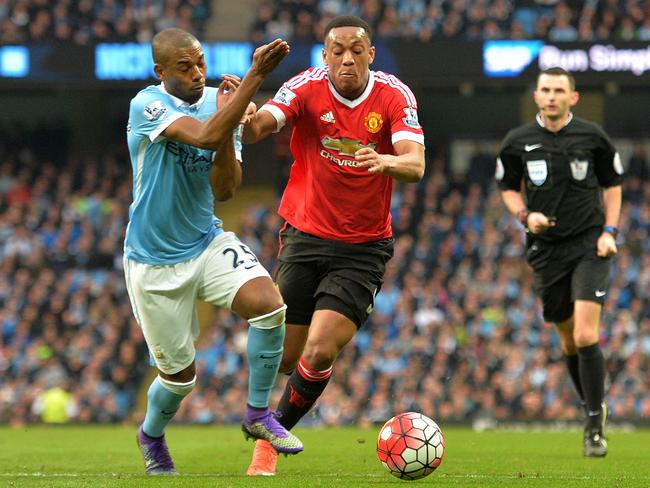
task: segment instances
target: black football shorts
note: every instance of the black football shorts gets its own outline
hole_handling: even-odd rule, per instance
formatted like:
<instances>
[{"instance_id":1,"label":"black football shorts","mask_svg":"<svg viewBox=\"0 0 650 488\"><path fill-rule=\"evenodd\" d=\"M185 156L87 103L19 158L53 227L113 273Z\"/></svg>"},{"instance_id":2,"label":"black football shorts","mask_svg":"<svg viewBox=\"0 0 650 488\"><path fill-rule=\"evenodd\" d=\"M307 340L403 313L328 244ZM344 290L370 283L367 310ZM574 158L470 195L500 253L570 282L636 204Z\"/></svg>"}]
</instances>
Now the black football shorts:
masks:
<instances>
[{"instance_id":1,"label":"black football shorts","mask_svg":"<svg viewBox=\"0 0 650 488\"><path fill-rule=\"evenodd\" d=\"M534 270L534 287L543 304L543 314L546 321L557 323L569 319L573 314L573 305L576 300L585 300L603 304L608 291L611 258L602 258L597 256L597 240L601 233L600 228L594 228L577 237L552 244L529 235L526 254L527 260Z\"/></svg>"},{"instance_id":2,"label":"black football shorts","mask_svg":"<svg viewBox=\"0 0 650 488\"><path fill-rule=\"evenodd\" d=\"M354 244L323 239L302 232L287 224L280 234L281 244L279 256L279 264L275 278L287 307L286 323L297 325L309 325L315 310L333 310L342 314L354 322L358 328L363 325L372 311L374 304L374 298L381 288L386 264L393 254L393 238L368 243Z\"/></svg>"}]
</instances>

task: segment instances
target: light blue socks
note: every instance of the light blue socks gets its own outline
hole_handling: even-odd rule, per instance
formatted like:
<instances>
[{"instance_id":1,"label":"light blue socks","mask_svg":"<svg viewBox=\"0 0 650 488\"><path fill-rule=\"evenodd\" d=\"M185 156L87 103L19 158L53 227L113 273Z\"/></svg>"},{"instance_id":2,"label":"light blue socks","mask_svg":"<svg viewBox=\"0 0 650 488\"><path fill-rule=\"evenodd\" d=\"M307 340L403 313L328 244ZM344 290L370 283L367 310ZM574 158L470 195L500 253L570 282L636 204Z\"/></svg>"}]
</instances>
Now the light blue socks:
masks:
<instances>
[{"instance_id":1,"label":"light blue socks","mask_svg":"<svg viewBox=\"0 0 650 488\"><path fill-rule=\"evenodd\" d=\"M156 377L149 388L147 396L148 397L147 410L143 424L143 430L148 437L161 437L164 433L164 429L174 416L179 409L181 401L185 396L177 394L170 391L162 385L159 377Z\"/></svg>"},{"instance_id":2,"label":"light blue socks","mask_svg":"<svg viewBox=\"0 0 650 488\"><path fill-rule=\"evenodd\" d=\"M248 333L247 354L249 366L249 375L248 404L254 407L261 408L268 407L270 398L277 376L282 357L285 332L284 324L271 328L261 328L250 326Z\"/></svg>"}]
</instances>

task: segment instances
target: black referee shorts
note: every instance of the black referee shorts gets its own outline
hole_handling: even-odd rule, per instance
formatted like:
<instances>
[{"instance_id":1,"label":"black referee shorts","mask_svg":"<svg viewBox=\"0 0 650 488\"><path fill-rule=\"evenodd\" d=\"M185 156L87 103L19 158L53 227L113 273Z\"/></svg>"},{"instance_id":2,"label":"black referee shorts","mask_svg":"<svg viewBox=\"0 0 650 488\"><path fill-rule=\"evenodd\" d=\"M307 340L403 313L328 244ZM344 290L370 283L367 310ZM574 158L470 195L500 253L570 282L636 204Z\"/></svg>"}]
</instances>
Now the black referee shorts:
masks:
<instances>
[{"instance_id":1,"label":"black referee shorts","mask_svg":"<svg viewBox=\"0 0 650 488\"><path fill-rule=\"evenodd\" d=\"M393 256L393 238L368 243L354 244L322 239L302 232L287 224L280 234L281 242L279 257L279 265L275 278L287 307L286 323L309 326L315 310L323 309L336 311L353 321L358 328L363 325L372 311L374 304L374 298L382 286L386 263Z\"/></svg>"},{"instance_id":2,"label":"black referee shorts","mask_svg":"<svg viewBox=\"0 0 650 488\"><path fill-rule=\"evenodd\" d=\"M543 241L533 235L528 235L526 257L534 272L534 287L543 304L543 314L546 321L557 323L569 319L573 314L575 300L585 300L603 304L608 290L611 258L597 257L597 240L601 233L600 228L595 228L573 238L554 243Z\"/></svg>"}]
</instances>

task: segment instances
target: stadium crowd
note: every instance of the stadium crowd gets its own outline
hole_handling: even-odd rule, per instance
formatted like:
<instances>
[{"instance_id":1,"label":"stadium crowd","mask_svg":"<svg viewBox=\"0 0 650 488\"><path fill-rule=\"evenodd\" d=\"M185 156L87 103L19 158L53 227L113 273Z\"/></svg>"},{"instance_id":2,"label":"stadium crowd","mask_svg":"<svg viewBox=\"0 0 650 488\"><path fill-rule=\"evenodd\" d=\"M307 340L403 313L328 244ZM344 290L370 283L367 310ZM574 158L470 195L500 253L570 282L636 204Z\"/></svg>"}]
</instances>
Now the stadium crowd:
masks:
<instances>
[{"instance_id":1,"label":"stadium crowd","mask_svg":"<svg viewBox=\"0 0 650 488\"><path fill-rule=\"evenodd\" d=\"M105 156L100 159L71 157L63 162L47 158L47 150L34 153L30 140L43 141L44 133L17 128L3 127L0 148L0 376L0 422L20 424L41 419L60 422L72 419L79 422L111 422L126 419L133 407L144 375L148 371L146 347L139 328L133 322L123 276L120 270L123 238L131 196L129 180L124 176L126 165L124 157Z\"/></svg>"},{"instance_id":2,"label":"stadium crowd","mask_svg":"<svg viewBox=\"0 0 650 488\"><path fill-rule=\"evenodd\" d=\"M423 411L442 421L565 420L583 419L579 403L568 379L554 326L544 322L533 291L532 274L523 259L524 230L505 210L492 179L494 156L479 151L473 155L466 175L453 175L443 154L429 162L428 177L419 185L403 185L395 191L393 213L396 236L395 256L389 263L384 287L377 296L374 313L335 367L332 383L308 420L316 424L366 424L382 422L399 411ZM608 359L609 381L607 399L614 419L647 418L650 413L650 380L645 372L650 368L650 306L645 299L650 277L650 218L648 164L640 144L628 162L629 169L621 227L625 240L615 264L615 274L604 312L601 341ZM221 414L244 401L242 359L246 326L222 315L208 330L196 364L207 372L178 418L188 422L221 421ZM253 204L243 219L240 234L270 270L275 266L276 238L281 222L274 209Z\"/></svg>"},{"instance_id":3,"label":"stadium crowd","mask_svg":"<svg viewBox=\"0 0 650 488\"><path fill-rule=\"evenodd\" d=\"M251 39L256 43L265 42L276 37L307 42L321 41L324 27L333 16L345 14L361 16L370 23L375 32L375 39L414 39L424 42L443 39L475 41L497 39L542 39L554 42L585 41L650 41L650 0L591 0L584 2L569 0L481 0L475 1L459 0L263 0L251 28Z\"/></svg>"},{"instance_id":4,"label":"stadium crowd","mask_svg":"<svg viewBox=\"0 0 650 488\"><path fill-rule=\"evenodd\" d=\"M0 44L35 42L70 42L81 45L97 42L149 42L157 31L170 27L178 27L191 32L201 38L206 24L210 17L211 9L211 0L54 0L0 0Z\"/></svg>"},{"instance_id":5,"label":"stadium crowd","mask_svg":"<svg viewBox=\"0 0 650 488\"><path fill-rule=\"evenodd\" d=\"M459 176L449 168L449 159L443 152L429 161L428 174L419 185L401 185L396 188L392 212L397 241L384 286L377 297L374 314L337 363L331 385L307 422L318 424L365 424L381 422L398 411L419 410L441 421L556 419L580 419L579 404L565 373L565 366L552 324L544 323L533 292L531 273L522 259L524 233L516 220L508 215L491 180L494 158L479 151L473 156L467 173ZM0 422L21 424L34 421L111 422L130 419L150 368L142 335L131 314L121 267L122 243L131 196L128 159L122 145L98 158L68 156L57 162L29 149L30 134L5 129L0 156ZM601 341L607 354L610 380L607 399L615 419L650 417L650 312L650 305L645 298L650 279L650 174L640 145L630 160L621 228L625 241L615 262L615 274L604 311ZM179 421L202 423L239 423L246 396L246 322L225 311L218 311L202 332L197 349L197 387L176 417ZM277 233L281 223L273 207L256 204L247 208L238 233L270 270L275 264Z\"/></svg>"},{"instance_id":6,"label":"stadium crowd","mask_svg":"<svg viewBox=\"0 0 650 488\"><path fill-rule=\"evenodd\" d=\"M323 28L334 16L344 14L359 15L369 22L375 31L375 37L383 39L415 39L425 42L442 39L468 40L509 39L543 39L555 42L584 41L650 41L650 0L590 0L583 2L572 0L477 0L267 0L260 0L250 31L250 38L256 45L280 37L291 41L318 42L322 39ZM0 44L39 42L70 42L82 45L95 42L149 42L155 33L167 27L179 27L203 38L212 14L212 0L136 0L0 0Z\"/></svg>"}]
</instances>

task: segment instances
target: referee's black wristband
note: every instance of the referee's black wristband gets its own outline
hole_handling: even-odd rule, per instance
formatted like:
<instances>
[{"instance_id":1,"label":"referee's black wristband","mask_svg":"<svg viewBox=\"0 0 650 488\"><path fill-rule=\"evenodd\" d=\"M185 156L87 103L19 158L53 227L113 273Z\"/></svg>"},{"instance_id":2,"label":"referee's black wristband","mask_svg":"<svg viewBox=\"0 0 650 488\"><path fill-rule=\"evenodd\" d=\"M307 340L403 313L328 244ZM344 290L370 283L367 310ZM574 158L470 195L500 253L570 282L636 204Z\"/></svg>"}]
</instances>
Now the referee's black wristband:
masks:
<instances>
[{"instance_id":1,"label":"referee's black wristband","mask_svg":"<svg viewBox=\"0 0 650 488\"><path fill-rule=\"evenodd\" d=\"M610 234L615 238L617 237L619 232L617 228L614 226L608 225L604 225L602 231Z\"/></svg>"}]
</instances>

